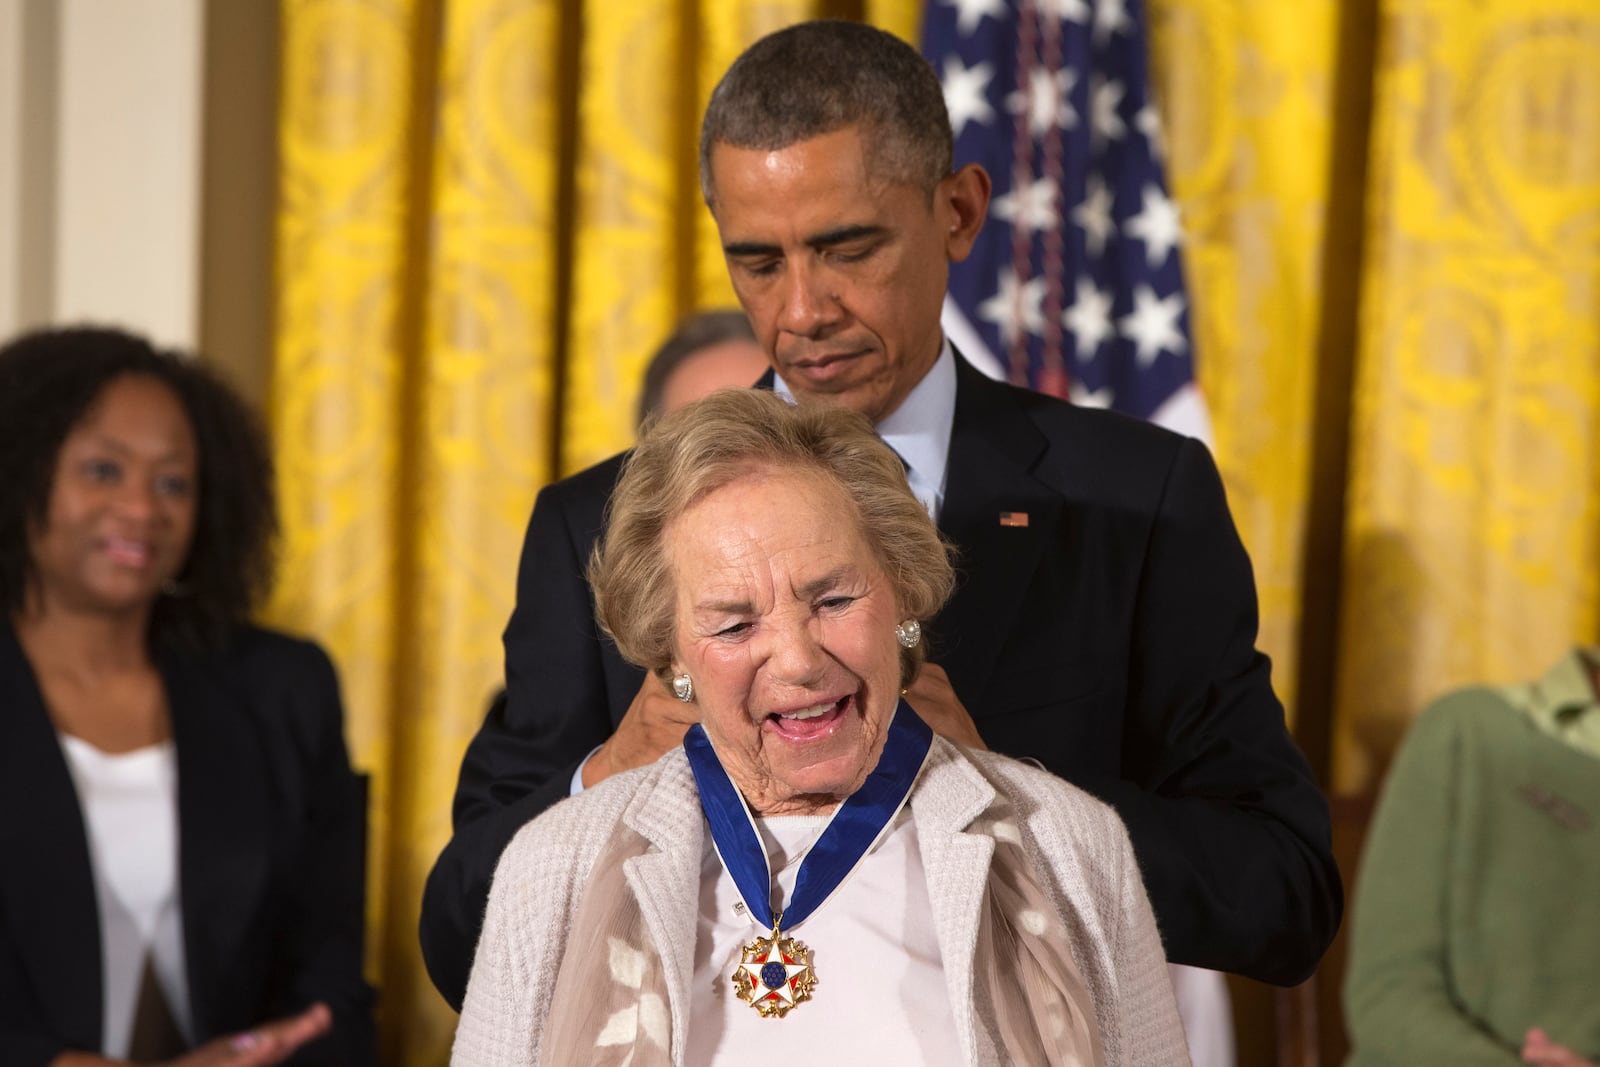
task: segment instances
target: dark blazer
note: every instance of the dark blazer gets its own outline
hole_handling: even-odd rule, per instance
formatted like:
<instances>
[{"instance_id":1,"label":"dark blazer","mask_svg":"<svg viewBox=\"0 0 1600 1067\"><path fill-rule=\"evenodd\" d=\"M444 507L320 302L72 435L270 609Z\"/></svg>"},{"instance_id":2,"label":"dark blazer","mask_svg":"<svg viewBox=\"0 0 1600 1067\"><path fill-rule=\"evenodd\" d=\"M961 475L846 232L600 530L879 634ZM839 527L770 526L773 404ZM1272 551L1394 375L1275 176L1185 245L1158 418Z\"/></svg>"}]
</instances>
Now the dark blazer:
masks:
<instances>
[{"instance_id":1,"label":"dark blazer","mask_svg":"<svg viewBox=\"0 0 1600 1067\"><path fill-rule=\"evenodd\" d=\"M989 746L1012 756L1028 757L1113 804L1128 825L1170 960L1292 985L1310 975L1337 929L1343 905L1325 800L1287 731L1266 658L1255 649L1257 612L1252 570L1231 519L1217 471L1204 445L1137 420L1072 405L990 380L958 358L958 392L940 525L960 548L958 591L929 629L930 659L942 665ZM497 701L464 758L454 809L455 834L426 883L421 928L423 953L436 986L459 1007L496 859L517 828L565 795L577 764L614 731L642 679L597 632L583 572L621 456L543 489L531 517L518 580L517 605L506 631L507 699Z\"/></svg>"},{"instance_id":2,"label":"dark blazer","mask_svg":"<svg viewBox=\"0 0 1600 1067\"><path fill-rule=\"evenodd\" d=\"M202 655L160 651L156 659L166 690L177 757L179 887L193 1022L201 1043L326 1001L335 1015L334 1031L289 1062L361 1066L376 1062L370 991L362 978L364 809L361 790L347 760L337 679L325 654L316 646L267 631L244 627L225 653ZM98 1051L102 1041L103 999L99 921L88 842L75 787L32 671L9 625L0 622L0 1062L10 1067L43 1066L64 1050Z\"/></svg>"}]
</instances>

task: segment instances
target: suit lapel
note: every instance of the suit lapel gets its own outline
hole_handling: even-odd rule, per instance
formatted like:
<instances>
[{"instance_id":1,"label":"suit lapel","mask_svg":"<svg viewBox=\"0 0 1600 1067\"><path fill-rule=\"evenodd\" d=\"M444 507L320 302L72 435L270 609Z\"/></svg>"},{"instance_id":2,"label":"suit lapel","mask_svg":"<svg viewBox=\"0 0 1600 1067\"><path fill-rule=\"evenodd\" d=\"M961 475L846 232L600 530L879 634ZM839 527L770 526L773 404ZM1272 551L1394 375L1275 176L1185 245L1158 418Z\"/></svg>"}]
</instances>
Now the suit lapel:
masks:
<instances>
[{"instance_id":1,"label":"suit lapel","mask_svg":"<svg viewBox=\"0 0 1600 1067\"><path fill-rule=\"evenodd\" d=\"M197 1038L204 1040L226 1025L218 1013L226 1013L226 990L251 917L259 913L269 865L269 796L258 739L251 731L248 716L239 713L234 692L196 659L165 654L158 658L169 701L178 766L179 886L193 1019Z\"/></svg>"},{"instance_id":2,"label":"suit lapel","mask_svg":"<svg viewBox=\"0 0 1600 1067\"><path fill-rule=\"evenodd\" d=\"M52 1033L73 1048L99 1049L102 1041L103 1005L99 914L87 836L74 785L34 676L9 625L0 625L0 691L8 705L0 715L0 857L0 914L8 916L4 933L16 947L20 969L36 992Z\"/></svg>"},{"instance_id":3,"label":"suit lapel","mask_svg":"<svg viewBox=\"0 0 1600 1067\"><path fill-rule=\"evenodd\" d=\"M947 466L945 502L941 514L940 528L960 547L958 586L953 597L934 623L929 657L946 668L958 695L969 706L980 706L999 652L1016 626L1022 596L1059 522L1062 499L1030 474L1047 448L1047 441L1017 404L1009 388L989 380L959 357L957 401ZM1010 515L1012 525L1002 525L1002 514Z\"/></svg>"}]
</instances>

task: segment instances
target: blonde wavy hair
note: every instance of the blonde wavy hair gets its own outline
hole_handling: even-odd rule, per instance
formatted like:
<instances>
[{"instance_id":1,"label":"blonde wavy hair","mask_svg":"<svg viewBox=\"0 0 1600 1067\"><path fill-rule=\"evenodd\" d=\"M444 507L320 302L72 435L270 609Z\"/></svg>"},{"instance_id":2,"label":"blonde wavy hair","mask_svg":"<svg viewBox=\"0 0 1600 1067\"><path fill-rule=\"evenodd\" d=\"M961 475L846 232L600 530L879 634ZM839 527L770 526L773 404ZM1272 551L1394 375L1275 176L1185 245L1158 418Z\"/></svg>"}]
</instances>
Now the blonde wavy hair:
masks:
<instances>
[{"instance_id":1,"label":"blonde wavy hair","mask_svg":"<svg viewBox=\"0 0 1600 1067\"><path fill-rule=\"evenodd\" d=\"M719 392L651 423L623 468L608 504L606 532L592 553L587 570L600 626L614 640L623 658L667 680L673 655L675 588L664 542L665 529L698 500L756 470L787 469L818 473L842 490L852 504L858 529L887 577L903 617L924 620L937 614L954 586L953 551L909 488L901 461L876 435L866 417L844 409L816 406L796 407L765 390L739 389ZM902 685L910 684L922 662L925 646L921 643L902 652Z\"/></svg>"}]
</instances>

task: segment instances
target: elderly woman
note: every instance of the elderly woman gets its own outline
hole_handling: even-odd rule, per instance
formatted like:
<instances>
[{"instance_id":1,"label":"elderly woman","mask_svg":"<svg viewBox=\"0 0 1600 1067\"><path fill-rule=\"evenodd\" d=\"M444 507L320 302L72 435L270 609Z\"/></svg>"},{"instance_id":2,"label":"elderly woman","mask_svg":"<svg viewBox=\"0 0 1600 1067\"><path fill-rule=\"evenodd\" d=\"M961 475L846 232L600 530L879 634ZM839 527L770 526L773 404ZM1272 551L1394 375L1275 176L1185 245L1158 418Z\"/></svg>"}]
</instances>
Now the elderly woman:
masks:
<instances>
[{"instance_id":1,"label":"elderly woman","mask_svg":"<svg viewBox=\"0 0 1600 1067\"><path fill-rule=\"evenodd\" d=\"M606 537L589 565L600 620L627 658L650 669L701 717L679 750L561 803L523 829L501 858L455 1044L455 1064L732 1064L767 1058L879 1064L1159 1064L1188 1062L1157 932L1124 829L1110 808L1038 769L936 738L899 697L921 663L920 623L939 609L954 580L945 545L907 485L901 464L855 413L796 407L754 390L722 392L663 419L643 438L616 486Z\"/></svg>"},{"instance_id":2,"label":"elderly woman","mask_svg":"<svg viewBox=\"0 0 1600 1067\"><path fill-rule=\"evenodd\" d=\"M26 334L0 350L0 798L0 1063L10 1067L105 1067L132 1062L180 1067L259 1067L284 1061L354 1067L376 1061L369 989L362 979L361 793L346 756L337 683L329 659L314 645L248 625L249 608L268 582L276 520L267 442L241 400L196 362L114 329L66 329Z\"/></svg>"}]
</instances>

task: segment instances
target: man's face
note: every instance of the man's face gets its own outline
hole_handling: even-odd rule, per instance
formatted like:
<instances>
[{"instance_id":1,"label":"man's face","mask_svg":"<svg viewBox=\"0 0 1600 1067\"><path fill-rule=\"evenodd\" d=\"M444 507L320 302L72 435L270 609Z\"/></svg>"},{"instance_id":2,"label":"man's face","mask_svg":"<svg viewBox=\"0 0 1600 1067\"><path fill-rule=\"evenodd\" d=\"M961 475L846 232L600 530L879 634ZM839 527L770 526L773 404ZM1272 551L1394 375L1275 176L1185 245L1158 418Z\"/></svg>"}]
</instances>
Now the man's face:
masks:
<instances>
[{"instance_id":1,"label":"man's face","mask_svg":"<svg viewBox=\"0 0 1600 1067\"><path fill-rule=\"evenodd\" d=\"M932 199L917 184L892 180L872 169L860 128L852 126L777 150L743 149L718 143L710 157L716 219L734 289L774 367L799 399L848 407L877 421L894 411L937 359L941 344L940 316L950 263L969 253L987 202L988 180L977 168L967 168L941 181Z\"/></svg>"}]
</instances>

